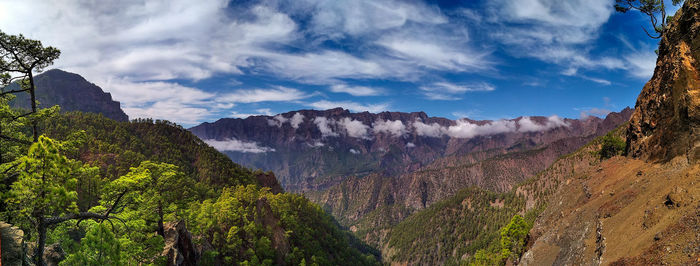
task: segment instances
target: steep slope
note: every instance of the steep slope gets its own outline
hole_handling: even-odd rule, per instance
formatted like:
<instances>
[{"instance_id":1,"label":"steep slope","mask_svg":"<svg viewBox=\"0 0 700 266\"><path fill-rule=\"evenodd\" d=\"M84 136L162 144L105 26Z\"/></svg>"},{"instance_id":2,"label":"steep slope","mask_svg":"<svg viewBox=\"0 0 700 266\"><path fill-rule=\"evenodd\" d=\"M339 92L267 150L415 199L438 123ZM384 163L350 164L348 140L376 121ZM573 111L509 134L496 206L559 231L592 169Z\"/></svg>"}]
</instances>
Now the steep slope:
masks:
<instances>
[{"instance_id":1,"label":"steep slope","mask_svg":"<svg viewBox=\"0 0 700 266\"><path fill-rule=\"evenodd\" d=\"M105 92L99 87L94 84L89 82L79 75L61 70L57 69L52 69L45 72L34 77L35 84L37 88L36 94L39 108L44 108L59 105L62 111L78 111L103 114L106 117L119 121L128 121L128 117L120 107L120 103L112 100L111 94ZM24 93L16 96L19 96L11 103L12 107L30 109L29 94ZM18 84L12 84L9 89L18 89Z\"/></svg>"},{"instance_id":2,"label":"steep slope","mask_svg":"<svg viewBox=\"0 0 700 266\"><path fill-rule=\"evenodd\" d=\"M531 233L533 245L520 261L525 265L595 264L616 265L697 265L700 261L700 166L698 160L700 133L698 129L700 96L698 89L697 61L700 57L700 1L688 0L676 14L660 43L656 69L653 77L645 86L639 96L634 114L626 133L629 157L617 157L606 161L595 171L589 172L580 179L561 186L548 204L548 208L537 221Z\"/></svg>"},{"instance_id":3,"label":"steep slope","mask_svg":"<svg viewBox=\"0 0 700 266\"><path fill-rule=\"evenodd\" d=\"M336 217L341 223L356 232L358 236L373 245L380 246L386 239L386 231L376 229L387 229L401 221L412 213L426 208L438 201L456 194L461 190L468 187L476 187L496 192L504 193L512 190L513 186L528 179L549 166L559 157L578 149L589 141L620 124L632 111L627 110L620 114L614 113L604 120L595 121L596 125L602 125L596 131L583 136L573 134L548 143L535 144L539 137L544 139L567 132L571 133L570 128L558 128L543 132L532 133L523 140L505 148L471 152L464 155L453 155L441 158L413 172L392 176L373 174L363 177L351 177L325 190L319 191L306 191L305 195L322 206ZM496 135L488 138L476 138L466 142L470 145L478 145L478 143L499 142L508 135Z\"/></svg>"},{"instance_id":4,"label":"steep slope","mask_svg":"<svg viewBox=\"0 0 700 266\"><path fill-rule=\"evenodd\" d=\"M475 255L479 250L500 253L500 249L490 250L499 246L499 229L506 224L515 215L522 215L528 223L532 223L547 206L547 203L560 185L577 181L581 177L599 168L600 162L598 152L603 138L597 138L571 154L561 157L543 171L531 178L514 186L508 192L498 193L475 187L466 188L451 196L437 202L423 210L415 212L395 226L383 228L386 238L381 244L384 260L393 264L426 265L446 264L451 265L473 262ZM616 132L621 133L623 128L618 128Z\"/></svg>"}]
</instances>

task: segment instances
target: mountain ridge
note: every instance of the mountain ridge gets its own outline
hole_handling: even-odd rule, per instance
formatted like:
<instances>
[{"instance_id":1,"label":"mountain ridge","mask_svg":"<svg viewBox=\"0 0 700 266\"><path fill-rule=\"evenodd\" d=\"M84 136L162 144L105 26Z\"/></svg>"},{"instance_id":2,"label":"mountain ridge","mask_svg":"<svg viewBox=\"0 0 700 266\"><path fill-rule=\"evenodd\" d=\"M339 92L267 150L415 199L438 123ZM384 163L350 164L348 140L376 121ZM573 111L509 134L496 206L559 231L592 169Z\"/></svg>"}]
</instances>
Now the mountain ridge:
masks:
<instances>
[{"instance_id":1,"label":"mountain ridge","mask_svg":"<svg viewBox=\"0 0 700 266\"><path fill-rule=\"evenodd\" d=\"M224 118L212 123L203 123L188 130L211 144L221 144L220 150L235 160L251 167L274 171L285 188L295 191L302 191L313 188L317 183L342 176L381 171L386 175L394 175L414 171L439 158L452 155L460 155L507 146L512 147L518 140L530 139L520 145L532 147L572 135L582 135L601 134L619 125L632 110L628 108L623 110L620 117L613 115L607 120L595 117L583 119L563 119L556 116L544 117L538 116L534 117L524 116L507 120L477 120L465 119L451 120L439 117L429 117L425 112L385 112L374 114L367 112L353 113L341 108L320 111L312 110L293 111L272 116L256 116L245 118ZM308 158L317 158L317 171L308 171L309 162L303 159ZM225 149L235 146L244 146L257 152ZM337 162L349 159L353 162L347 167L337 167ZM225 141L233 141L236 145L225 145Z\"/></svg>"},{"instance_id":2,"label":"mountain ridge","mask_svg":"<svg viewBox=\"0 0 700 266\"><path fill-rule=\"evenodd\" d=\"M34 76L34 81L37 88L36 93L39 108L44 108L59 105L62 112L78 111L103 114L106 117L119 121L128 121L130 117L120 108L120 102L113 100L111 94L77 74L57 69L51 69ZM19 95L9 104L15 108L19 108L30 109L30 102L28 94L24 93ZM20 86L15 83L8 86L8 89L16 89Z\"/></svg>"}]
</instances>

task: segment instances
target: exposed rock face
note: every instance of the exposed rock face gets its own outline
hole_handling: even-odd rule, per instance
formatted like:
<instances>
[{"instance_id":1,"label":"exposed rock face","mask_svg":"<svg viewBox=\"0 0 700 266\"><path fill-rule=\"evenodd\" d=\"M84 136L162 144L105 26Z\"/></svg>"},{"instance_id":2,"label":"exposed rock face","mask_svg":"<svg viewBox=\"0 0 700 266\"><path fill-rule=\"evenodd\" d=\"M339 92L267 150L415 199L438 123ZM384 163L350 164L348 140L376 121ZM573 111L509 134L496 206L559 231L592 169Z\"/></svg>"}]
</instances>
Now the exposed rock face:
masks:
<instances>
[{"instance_id":1,"label":"exposed rock face","mask_svg":"<svg viewBox=\"0 0 700 266\"><path fill-rule=\"evenodd\" d=\"M128 121L128 117L120 107L120 103L112 100L111 94L105 92L99 87L94 84L89 82L79 75L57 69L53 69L45 72L34 77L36 88L37 99L39 103L39 107L44 108L59 105L62 111L78 111L96 113L102 114L106 117L119 121ZM28 93L21 93L12 103L13 107L30 108L30 102ZM10 89L19 87L14 83Z\"/></svg>"},{"instance_id":2,"label":"exposed rock face","mask_svg":"<svg viewBox=\"0 0 700 266\"><path fill-rule=\"evenodd\" d=\"M581 173L560 186L530 232L535 242L520 261L522 265L696 265L700 262L700 201L700 163L700 75L698 61L700 56L700 0L686 0L683 7L677 12L664 35L660 44L657 65L654 75L640 93L635 110L626 133L629 152L633 158L617 157L602 162L598 170Z\"/></svg>"},{"instance_id":3,"label":"exposed rock face","mask_svg":"<svg viewBox=\"0 0 700 266\"><path fill-rule=\"evenodd\" d=\"M669 25L660 43L656 68L653 77L644 87L638 98L628 131L628 142L629 152L632 156L655 162L668 161L679 156L687 158L690 163L700 161L700 71L700 36L700 2L693 0L685 1L683 8L676 13L675 18Z\"/></svg>"},{"instance_id":4,"label":"exposed rock face","mask_svg":"<svg viewBox=\"0 0 700 266\"><path fill-rule=\"evenodd\" d=\"M171 222L164 225L165 238L164 236L165 246L162 255L166 257L166 263L170 266L192 266L197 265L199 258L194 242L192 240L192 236L186 228L183 220L178 222Z\"/></svg>"},{"instance_id":5,"label":"exposed rock face","mask_svg":"<svg viewBox=\"0 0 700 266\"><path fill-rule=\"evenodd\" d=\"M61 261L65 259L67 254L65 252L62 248L57 242L46 247L45 248L43 256L44 262L45 262L47 266L58 266Z\"/></svg>"},{"instance_id":6,"label":"exposed rock face","mask_svg":"<svg viewBox=\"0 0 700 266\"><path fill-rule=\"evenodd\" d=\"M4 222L0 222L0 247L1 255L0 253L1 264L6 265L30 265L30 260L28 256L27 247L23 240L24 235L23 231Z\"/></svg>"},{"instance_id":7,"label":"exposed rock face","mask_svg":"<svg viewBox=\"0 0 700 266\"><path fill-rule=\"evenodd\" d=\"M284 190L273 173L272 172L269 172L265 173L255 173L255 176L259 184L264 187L270 188L270 192L274 193L275 194L282 193L285 191Z\"/></svg>"}]
</instances>

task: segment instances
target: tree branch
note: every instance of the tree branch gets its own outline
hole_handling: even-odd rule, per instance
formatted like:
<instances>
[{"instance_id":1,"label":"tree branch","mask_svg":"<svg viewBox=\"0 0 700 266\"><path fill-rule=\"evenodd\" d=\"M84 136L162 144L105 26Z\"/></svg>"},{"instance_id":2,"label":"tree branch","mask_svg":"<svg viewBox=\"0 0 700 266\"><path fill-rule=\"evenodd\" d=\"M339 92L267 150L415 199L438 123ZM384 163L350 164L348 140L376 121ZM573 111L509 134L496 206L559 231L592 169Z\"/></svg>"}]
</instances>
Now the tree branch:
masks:
<instances>
[{"instance_id":1,"label":"tree branch","mask_svg":"<svg viewBox=\"0 0 700 266\"><path fill-rule=\"evenodd\" d=\"M3 96L7 94L13 93L24 92L30 90L28 89L23 89L19 90L13 90L0 93L0 96Z\"/></svg>"},{"instance_id":2,"label":"tree branch","mask_svg":"<svg viewBox=\"0 0 700 266\"><path fill-rule=\"evenodd\" d=\"M45 222L46 225L53 225L61 223L70 220L83 219L105 220L111 218L113 218L104 215L90 212L79 212L81 213L74 214L70 214L63 216L45 218L44 222Z\"/></svg>"}]
</instances>

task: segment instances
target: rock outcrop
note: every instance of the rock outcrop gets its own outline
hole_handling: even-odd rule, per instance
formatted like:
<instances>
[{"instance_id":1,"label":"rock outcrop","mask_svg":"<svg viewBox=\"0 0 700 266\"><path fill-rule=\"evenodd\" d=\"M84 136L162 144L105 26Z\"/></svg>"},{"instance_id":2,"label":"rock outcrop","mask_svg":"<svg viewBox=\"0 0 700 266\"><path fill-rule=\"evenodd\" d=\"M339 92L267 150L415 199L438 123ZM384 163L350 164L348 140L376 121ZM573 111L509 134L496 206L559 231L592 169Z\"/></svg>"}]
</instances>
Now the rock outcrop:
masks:
<instances>
[{"instance_id":1,"label":"rock outcrop","mask_svg":"<svg viewBox=\"0 0 700 266\"><path fill-rule=\"evenodd\" d=\"M644 87L638 98L635 110L626 133L629 157L618 156L601 162L599 169L573 173L549 200L546 210L538 217L530 233L534 242L519 263L523 265L696 265L700 262L700 196L700 88L700 61L700 0L686 0L682 8L677 12L662 38L654 76Z\"/></svg>"},{"instance_id":2,"label":"rock outcrop","mask_svg":"<svg viewBox=\"0 0 700 266\"><path fill-rule=\"evenodd\" d=\"M634 157L655 162L669 161L680 156L686 158L691 163L700 161L700 70L700 36L700 2L693 0L685 1L683 8L677 12L662 38L659 46L657 64L653 77L644 87L638 98L635 109L628 130L628 142L629 154Z\"/></svg>"},{"instance_id":3,"label":"rock outcrop","mask_svg":"<svg viewBox=\"0 0 700 266\"><path fill-rule=\"evenodd\" d=\"M166 257L166 263L170 266L192 266L197 265L199 259L199 255L193 241L192 236L186 228L184 221L177 222L171 222L164 225L165 238L164 236L165 246L161 256Z\"/></svg>"},{"instance_id":4,"label":"rock outcrop","mask_svg":"<svg viewBox=\"0 0 700 266\"><path fill-rule=\"evenodd\" d=\"M28 255L28 249L23 239L24 235L23 231L4 222L0 222L0 264L5 265L31 265Z\"/></svg>"},{"instance_id":5,"label":"rock outcrop","mask_svg":"<svg viewBox=\"0 0 700 266\"><path fill-rule=\"evenodd\" d=\"M45 72L34 77L35 84L37 89L36 94L39 108L44 108L59 105L62 111L78 111L103 114L105 117L120 121L129 121L128 117L120 107L120 103L112 99L110 93L106 93L98 86L86 80L80 75L57 69L52 69ZM30 101L27 93L20 93L11 103L13 107L24 108L28 109L30 106ZM18 84L12 84L9 89L18 89Z\"/></svg>"}]
</instances>

